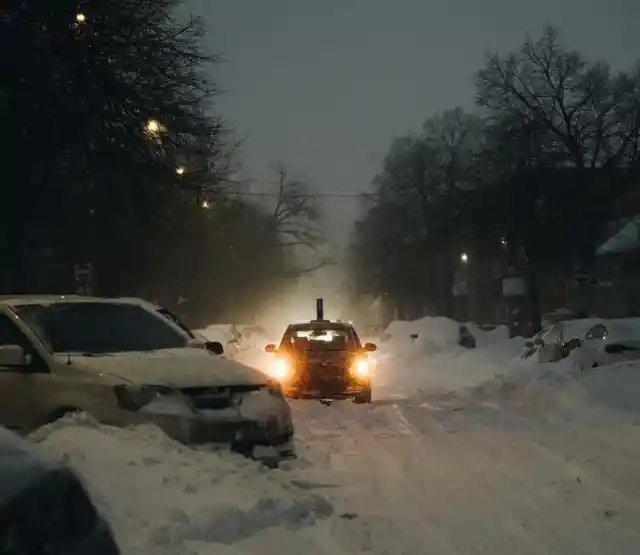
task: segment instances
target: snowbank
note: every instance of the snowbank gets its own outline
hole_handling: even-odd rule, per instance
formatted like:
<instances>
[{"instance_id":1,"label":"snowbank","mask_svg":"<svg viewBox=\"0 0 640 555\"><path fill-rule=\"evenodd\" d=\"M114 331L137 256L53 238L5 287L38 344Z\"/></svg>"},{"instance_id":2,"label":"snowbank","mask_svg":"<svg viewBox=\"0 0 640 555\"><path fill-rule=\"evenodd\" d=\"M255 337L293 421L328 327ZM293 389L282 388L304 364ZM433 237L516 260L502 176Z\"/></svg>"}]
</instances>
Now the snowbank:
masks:
<instances>
[{"instance_id":1,"label":"snowbank","mask_svg":"<svg viewBox=\"0 0 640 555\"><path fill-rule=\"evenodd\" d=\"M272 530L277 529L282 541L279 549L292 553L296 534L331 516L334 511L332 504L324 497L300 488L284 471L270 471L259 464L228 453L192 449L174 442L152 425L123 430L100 425L83 415L75 415L39 430L29 438L40 443L44 450L59 457L76 469L86 482L97 504L111 523L124 555L191 555L219 553L265 552L260 549L246 549L246 542L255 541L258 545L264 541L263 535L274 536Z\"/></svg>"},{"instance_id":2,"label":"snowbank","mask_svg":"<svg viewBox=\"0 0 640 555\"><path fill-rule=\"evenodd\" d=\"M459 337L459 323L444 317L426 317L415 321L393 321L388 325L383 334L387 339L381 346L381 351L389 353L395 351L411 349L418 349L424 352L431 352L457 344ZM418 335L417 339L412 339L411 335Z\"/></svg>"},{"instance_id":3,"label":"snowbank","mask_svg":"<svg viewBox=\"0 0 640 555\"><path fill-rule=\"evenodd\" d=\"M445 349L430 353L416 349L394 353L381 360L375 375L374 389L377 393L376 398L399 397L411 397L422 394L431 394L444 391L459 391L477 386L500 375L509 374L521 366L519 356L523 349L524 341L521 337L494 343L483 348L467 349L454 344Z\"/></svg>"}]
</instances>

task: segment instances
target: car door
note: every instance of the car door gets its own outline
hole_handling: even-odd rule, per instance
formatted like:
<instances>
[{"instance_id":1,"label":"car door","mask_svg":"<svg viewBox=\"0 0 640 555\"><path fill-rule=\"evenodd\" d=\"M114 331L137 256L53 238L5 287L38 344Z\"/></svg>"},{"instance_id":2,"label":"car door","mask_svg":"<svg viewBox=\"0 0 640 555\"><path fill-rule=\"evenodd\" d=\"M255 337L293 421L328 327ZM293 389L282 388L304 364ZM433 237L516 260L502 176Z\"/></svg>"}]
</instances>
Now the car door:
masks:
<instances>
[{"instance_id":1,"label":"car door","mask_svg":"<svg viewBox=\"0 0 640 555\"><path fill-rule=\"evenodd\" d=\"M39 403L36 385L37 380L49 374L49 368L33 342L16 324L12 317L5 312L0 312L0 345L20 345L25 351L29 360L27 366L18 368L12 367L0 367L0 424L10 429L20 430L37 420Z\"/></svg>"}]
</instances>

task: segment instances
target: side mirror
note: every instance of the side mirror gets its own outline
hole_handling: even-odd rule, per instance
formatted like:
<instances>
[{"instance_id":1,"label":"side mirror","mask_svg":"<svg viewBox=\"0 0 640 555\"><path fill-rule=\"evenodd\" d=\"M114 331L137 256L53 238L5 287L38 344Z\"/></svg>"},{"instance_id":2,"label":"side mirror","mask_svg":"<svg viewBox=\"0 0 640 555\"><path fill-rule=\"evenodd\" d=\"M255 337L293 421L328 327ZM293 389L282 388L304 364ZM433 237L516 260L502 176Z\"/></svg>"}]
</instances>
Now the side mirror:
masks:
<instances>
[{"instance_id":1,"label":"side mirror","mask_svg":"<svg viewBox=\"0 0 640 555\"><path fill-rule=\"evenodd\" d=\"M540 338L536 338L534 341L534 345L539 346L541 347L545 345L545 344L544 340Z\"/></svg>"},{"instance_id":2,"label":"side mirror","mask_svg":"<svg viewBox=\"0 0 640 555\"><path fill-rule=\"evenodd\" d=\"M372 343L365 343L364 348L365 351L368 352L375 352L377 349L377 345Z\"/></svg>"},{"instance_id":3,"label":"side mirror","mask_svg":"<svg viewBox=\"0 0 640 555\"><path fill-rule=\"evenodd\" d=\"M27 356L24 349L20 346L16 345L4 345L0 347L0 367L11 369L18 369L26 367L28 364Z\"/></svg>"},{"instance_id":4,"label":"side mirror","mask_svg":"<svg viewBox=\"0 0 640 555\"><path fill-rule=\"evenodd\" d=\"M419 334L411 334L410 337L411 340L414 341L419 338Z\"/></svg>"},{"instance_id":5,"label":"side mirror","mask_svg":"<svg viewBox=\"0 0 640 555\"><path fill-rule=\"evenodd\" d=\"M532 341L526 341L524 345L524 347L529 349L534 347L534 342Z\"/></svg>"},{"instance_id":6,"label":"side mirror","mask_svg":"<svg viewBox=\"0 0 640 555\"><path fill-rule=\"evenodd\" d=\"M224 350L223 346L220 342L214 341L206 341L205 346L206 349L216 355L220 355L224 354Z\"/></svg>"},{"instance_id":7,"label":"side mirror","mask_svg":"<svg viewBox=\"0 0 640 555\"><path fill-rule=\"evenodd\" d=\"M265 347L265 352L270 353L272 354L276 352L276 345L274 344L267 344Z\"/></svg>"},{"instance_id":8,"label":"side mirror","mask_svg":"<svg viewBox=\"0 0 640 555\"><path fill-rule=\"evenodd\" d=\"M574 338L565 343L565 348L569 351L573 350L581 346L582 345L582 341L578 338Z\"/></svg>"}]
</instances>

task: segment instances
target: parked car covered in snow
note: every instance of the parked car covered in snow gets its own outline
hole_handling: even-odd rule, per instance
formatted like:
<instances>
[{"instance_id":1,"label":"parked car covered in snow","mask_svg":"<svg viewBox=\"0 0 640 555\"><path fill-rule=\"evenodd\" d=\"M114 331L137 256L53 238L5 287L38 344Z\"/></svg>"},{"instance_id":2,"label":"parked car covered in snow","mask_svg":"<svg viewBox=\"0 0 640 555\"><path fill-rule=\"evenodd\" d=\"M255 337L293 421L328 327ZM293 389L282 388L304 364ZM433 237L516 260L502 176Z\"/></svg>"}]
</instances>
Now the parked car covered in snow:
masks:
<instances>
[{"instance_id":1,"label":"parked car covered in snow","mask_svg":"<svg viewBox=\"0 0 640 555\"><path fill-rule=\"evenodd\" d=\"M29 443L0 426L0 554L7 555L44 554L67 555L119 555L120 551L115 541L110 527L99 513L82 483L71 469L42 455Z\"/></svg>"},{"instance_id":2,"label":"parked car covered in snow","mask_svg":"<svg viewBox=\"0 0 640 555\"><path fill-rule=\"evenodd\" d=\"M626 360L640 358L640 318L610 319L587 318L563 321L550 325L542 330L526 343L522 358L536 356L539 363L556 362L565 358L573 351L575 359L581 368L600 366Z\"/></svg>"},{"instance_id":3,"label":"parked car covered in snow","mask_svg":"<svg viewBox=\"0 0 640 555\"><path fill-rule=\"evenodd\" d=\"M603 320L595 324L588 330L583 338L575 338L572 348L576 350L575 357L581 369L614 364L620 362L640 359L640 318L624 318L618 319Z\"/></svg>"},{"instance_id":4,"label":"parked car covered in snow","mask_svg":"<svg viewBox=\"0 0 640 555\"><path fill-rule=\"evenodd\" d=\"M259 371L230 360L211 356L206 350L190 348L190 340L164 317L135 303L115 299L55 296L18 296L0 299L0 424L26 432L71 412L85 411L104 424L120 426L150 422L157 425L173 438L186 443L227 443L243 453L265 452L260 446L268 447L269 457L279 454L292 454L293 427L290 408L278 383Z\"/></svg>"},{"instance_id":5,"label":"parked car covered in snow","mask_svg":"<svg viewBox=\"0 0 640 555\"><path fill-rule=\"evenodd\" d=\"M595 319L578 319L557 322L544 328L525 343L524 349L521 358L529 358L535 356L540 363L556 362L566 357L570 351L574 347L574 343L569 344L570 340L576 338L583 338L589 329L600 320Z\"/></svg>"}]
</instances>

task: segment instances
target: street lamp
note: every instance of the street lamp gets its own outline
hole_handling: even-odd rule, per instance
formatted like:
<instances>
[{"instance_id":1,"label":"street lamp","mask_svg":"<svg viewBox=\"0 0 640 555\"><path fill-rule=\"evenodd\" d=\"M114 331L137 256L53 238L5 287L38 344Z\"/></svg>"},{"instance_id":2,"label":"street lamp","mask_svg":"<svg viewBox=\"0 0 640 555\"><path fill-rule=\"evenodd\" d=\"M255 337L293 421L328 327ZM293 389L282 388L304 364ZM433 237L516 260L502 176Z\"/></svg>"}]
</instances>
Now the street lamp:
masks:
<instances>
[{"instance_id":1,"label":"street lamp","mask_svg":"<svg viewBox=\"0 0 640 555\"><path fill-rule=\"evenodd\" d=\"M201 203L201 207L204 209L209 209L211 207L209 202L207 200L203 200Z\"/></svg>"},{"instance_id":2,"label":"street lamp","mask_svg":"<svg viewBox=\"0 0 640 555\"><path fill-rule=\"evenodd\" d=\"M460 257L461 262L464 264L468 263L469 259L468 255L466 253L462 253Z\"/></svg>"},{"instance_id":3,"label":"street lamp","mask_svg":"<svg viewBox=\"0 0 640 555\"><path fill-rule=\"evenodd\" d=\"M161 130L161 126L159 122L158 121L154 119L149 119L146 125L146 129L150 134L155 135L159 134Z\"/></svg>"},{"instance_id":4,"label":"street lamp","mask_svg":"<svg viewBox=\"0 0 640 555\"><path fill-rule=\"evenodd\" d=\"M185 172L185 168L182 166L178 166L176 169L176 174L180 176L184 174Z\"/></svg>"},{"instance_id":5,"label":"street lamp","mask_svg":"<svg viewBox=\"0 0 640 555\"><path fill-rule=\"evenodd\" d=\"M82 24L86 22L86 15L82 13L77 13L75 18L77 23L80 24Z\"/></svg>"}]
</instances>

